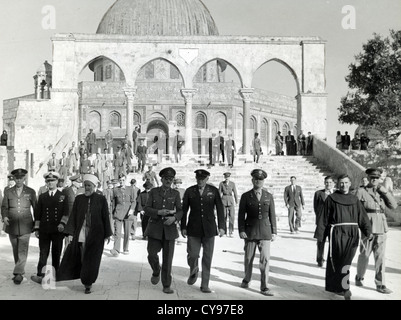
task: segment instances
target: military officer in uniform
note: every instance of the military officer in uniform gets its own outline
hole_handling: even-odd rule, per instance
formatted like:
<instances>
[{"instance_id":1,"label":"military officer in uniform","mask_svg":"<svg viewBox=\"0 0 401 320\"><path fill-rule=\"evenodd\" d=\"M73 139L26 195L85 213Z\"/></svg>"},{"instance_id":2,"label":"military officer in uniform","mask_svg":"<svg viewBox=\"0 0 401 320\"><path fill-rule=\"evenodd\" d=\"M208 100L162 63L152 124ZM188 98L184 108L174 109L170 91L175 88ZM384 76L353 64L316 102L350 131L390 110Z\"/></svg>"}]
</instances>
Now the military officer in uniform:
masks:
<instances>
[{"instance_id":1,"label":"military officer in uniform","mask_svg":"<svg viewBox=\"0 0 401 320\"><path fill-rule=\"evenodd\" d=\"M245 271L245 276L241 284L241 288L248 288L252 277L253 262L255 255L256 247L258 247L260 253L259 264L261 275L261 282L260 289L262 294L268 296L274 296L268 286L270 250L270 242L274 240L277 234L275 210L275 206L273 196L263 188L264 181L267 177L267 173L264 170L256 169L251 172L253 188L241 196L238 217L238 226L240 238L245 240L245 257L244 261Z\"/></svg>"},{"instance_id":2,"label":"military officer in uniform","mask_svg":"<svg viewBox=\"0 0 401 320\"><path fill-rule=\"evenodd\" d=\"M31 280L41 284L44 273L44 268L47 264L47 261L51 246L52 256L52 265L55 271L57 271L60 263L64 235L63 232L69 216L68 199L66 195L57 189L57 184L60 177L59 173L55 172L49 172L44 174L44 177L49 189L49 191L40 195L38 201L34 214L35 220L34 229L36 237L39 238L39 261L37 267L37 275L32 276Z\"/></svg>"},{"instance_id":3,"label":"military officer in uniform","mask_svg":"<svg viewBox=\"0 0 401 320\"><path fill-rule=\"evenodd\" d=\"M1 209L2 218L5 225L5 231L8 235L12 246L15 265L13 273L14 275L13 280L15 284L19 284L23 281L29 246L29 242L33 227L33 222L31 210L35 210L37 203L36 192L31 188L27 187L24 183L27 172L27 170L21 168L12 171L11 173L14 177L16 183L14 187L10 188L5 191Z\"/></svg>"},{"instance_id":4,"label":"military officer in uniform","mask_svg":"<svg viewBox=\"0 0 401 320\"><path fill-rule=\"evenodd\" d=\"M233 236L235 216L235 211L234 200L236 205L238 202L238 198L236 186L234 182L230 180L231 173L229 172L223 173L225 180L219 183L219 190L225 211L225 220L226 222L228 217L229 221L229 236L231 237Z\"/></svg>"},{"instance_id":5,"label":"military officer in uniform","mask_svg":"<svg viewBox=\"0 0 401 320\"><path fill-rule=\"evenodd\" d=\"M365 208L372 225L373 240L367 238L363 239L357 264L356 286L363 286L364 276L366 272L370 256L373 250L375 262L375 282L377 291L384 294L389 294L393 292L385 286L385 252L388 227L385 214L386 207L390 209L395 209L397 205L396 201L389 191L383 186L379 184L382 172L382 169L370 168L365 172L368 176L369 183L367 187L362 187L357 190L356 195L362 203Z\"/></svg>"},{"instance_id":6,"label":"military officer in uniform","mask_svg":"<svg viewBox=\"0 0 401 320\"><path fill-rule=\"evenodd\" d=\"M215 235L224 236L226 228L224 217L224 207L218 189L215 187L207 184L210 174L207 170L200 169L195 171L197 184L188 188L184 193L183 204L183 217L181 221L181 228L183 237L188 236L187 247L187 259L190 270L190 274L187 283L192 286L197 280L199 270L198 263L199 255L201 247L203 247L202 262L202 278L200 290L204 293L212 293L209 287L210 271L214 248ZM218 227L216 226L215 215L215 209L217 213ZM190 214L188 218L188 210L190 210Z\"/></svg>"},{"instance_id":7,"label":"military officer in uniform","mask_svg":"<svg viewBox=\"0 0 401 320\"><path fill-rule=\"evenodd\" d=\"M175 292L171 287L172 278L171 274L172 268L172 263L175 246L175 241L179 236L178 231L176 226L176 222L181 220L183 214L180 196L178 191L171 188L172 183L177 172L171 167L166 167L158 173L161 178L162 185L150 190L147 202L145 206L145 215L149 217L148 225L145 234L148 238L148 243L147 247L148 255L148 260L153 272L151 278L151 282L154 286L159 282L161 273L163 292L167 294L171 294ZM160 270L159 258L158 253L163 250L163 262Z\"/></svg>"},{"instance_id":8,"label":"military officer in uniform","mask_svg":"<svg viewBox=\"0 0 401 320\"><path fill-rule=\"evenodd\" d=\"M130 216L134 214L134 211L136 206L137 194L132 192L132 188L127 187L125 182L126 178L125 174L120 173L119 178L120 186L113 189L113 215L115 222L115 228L116 236L113 249L112 248L111 252L113 256L118 256L121 250L122 227L124 229L123 250L123 254L129 254L129 243L130 229L132 224L132 220L130 220Z\"/></svg>"}]
</instances>

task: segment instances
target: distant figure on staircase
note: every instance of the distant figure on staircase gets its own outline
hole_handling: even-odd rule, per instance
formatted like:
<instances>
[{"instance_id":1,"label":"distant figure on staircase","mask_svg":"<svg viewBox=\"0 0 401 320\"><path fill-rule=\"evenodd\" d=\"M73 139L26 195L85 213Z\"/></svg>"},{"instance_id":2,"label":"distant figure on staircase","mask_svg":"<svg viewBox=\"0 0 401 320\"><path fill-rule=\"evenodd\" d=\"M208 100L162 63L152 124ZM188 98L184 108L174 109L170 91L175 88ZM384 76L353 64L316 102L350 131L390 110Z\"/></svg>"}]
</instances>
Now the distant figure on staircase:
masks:
<instances>
[{"instance_id":1,"label":"distant figure on staircase","mask_svg":"<svg viewBox=\"0 0 401 320\"><path fill-rule=\"evenodd\" d=\"M229 167L232 168L233 166L236 149L235 141L232 139L232 135L230 132L228 135L228 139L226 142L226 148L227 162Z\"/></svg>"},{"instance_id":2,"label":"distant figure on staircase","mask_svg":"<svg viewBox=\"0 0 401 320\"><path fill-rule=\"evenodd\" d=\"M360 150L367 150L370 140L365 134L366 133L361 133L361 134L360 140L361 146Z\"/></svg>"},{"instance_id":3,"label":"distant figure on staircase","mask_svg":"<svg viewBox=\"0 0 401 320\"><path fill-rule=\"evenodd\" d=\"M306 155L310 156L313 155L313 135L312 137L311 132L308 132L308 135L306 139Z\"/></svg>"},{"instance_id":4,"label":"distant figure on staircase","mask_svg":"<svg viewBox=\"0 0 401 320\"><path fill-rule=\"evenodd\" d=\"M356 133L354 138L352 139L351 144L351 149L354 150L359 150L360 148L360 140L359 135L360 134Z\"/></svg>"},{"instance_id":5,"label":"distant figure on staircase","mask_svg":"<svg viewBox=\"0 0 401 320\"><path fill-rule=\"evenodd\" d=\"M145 164L147 159L147 148L144 144L144 139L140 139L139 141L139 145L136 150L135 153L136 157L137 155L138 163L138 174L139 172L143 173L144 171Z\"/></svg>"},{"instance_id":6,"label":"distant figure on staircase","mask_svg":"<svg viewBox=\"0 0 401 320\"><path fill-rule=\"evenodd\" d=\"M285 138L286 150L286 154L287 156L292 155L294 155L293 151L293 147L295 142L295 138L294 137L291 133L291 131L288 131L288 133L286 137Z\"/></svg>"},{"instance_id":7,"label":"distant figure on staircase","mask_svg":"<svg viewBox=\"0 0 401 320\"><path fill-rule=\"evenodd\" d=\"M124 165L126 160L125 159L125 154L121 148L121 144L117 146L117 150L114 154L114 159L115 177L118 178L122 173L125 174Z\"/></svg>"},{"instance_id":8,"label":"distant figure on staircase","mask_svg":"<svg viewBox=\"0 0 401 320\"><path fill-rule=\"evenodd\" d=\"M281 136L281 132L279 130L275 138L275 143L276 155L282 155L283 143L283 136Z\"/></svg>"},{"instance_id":9,"label":"distant figure on staircase","mask_svg":"<svg viewBox=\"0 0 401 320\"><path fill-rule=\"evenodd\" d=\"M47 166L48 164L48 169L49 173L51 171L58 171L58 162L56 158L56 153L52 153L52 158L49 160Z\"/></svg>"},{"instance_id":10,"label":"distant figure on staircase","mask_svg":"<svg viewBox=\"0 0 401 320\"><path fill-rule=\"evenodd\" d=\"M342 138L342 150L347 153L349 149L350 143L351 145L351 140L349 135L348 132L349 131L345 131L344 137L343 135Z\"/></svg>"},{"instance_id":11,"label":"distant figure on staircase","mask_svg":"<svg viewBox=\"0 0 401 320\"><path fill-rule=\"evenodd\" d=\"M89 132L86 137L87 147L87 148L89 155L91 155L96 152L96 136L94 132L93 133L93 129L89 129Z\"/></svg>"},{"instance_id":12,"label":"distant figure on staircase","mask_svg":"<svg viewBox=\"0 0 401 320\"><path fill-rule=\"evenodd\" d=\"M259 161L260 156L262 151L261 145L261 141L259 137L259 133L255 133L254 135L254 139L252 141L252 146L254 162L258 163Z\"/></svg>"},{"instance_id":13,"label":"distant figure on staircase","mask_svg":"<svg viewBox=\"0 0 401 320\"><path fill-rule=\"evenodd\" d=\"M176 135L174 138L173 147L173 151L175 158L175 162L177 163L182 160L182 155L183 147L185 143L185 140L181 134L180 136L180 130L176 130Z\"/></svg>"},{"instance_id":14,"label":"distant figure on staircase","mask_svg":"<svg viewBox=\"0 0 401 320\"><path fill-rule=\"evenodd\" d=\"M303 130L301 130L300 133L297 138L298 146L298 150L297 154L300 155L305 155L306 151L306 138L303 132Z\"/></svg>"},{"instance_id":15,"label":"distant figure on staircase","mask_svg":"<svg viewBox=\"0 0 401 320\"><path fill-rule=\"evenodd\" d=\"M6 130L3 130L3 132L0 138L0 145L5 146L7 146L8 135Z\"/></svg>"},{"instance_id":16,"label":"distant figure on staircase","mask_svg":"<svg viewBox=\"0 0 401 320\"><path fill-rule=\"evenodd\" d=\"M219 131L219 155L218 155L220 163L224 163L225 161L225 155L224 151L225 147L225 142L224 138L222 134L222 131ZM220 158L221 155L221 160Z\"/></svg>"},{"instance_id":17,"label":"distant figure on staircase","mask_svg":"<svg viewBox=\"0 0 401 320\"><path fill-rule=\"evenodd\" d=\"M337 131L336 140L336 148L340 150L342 149L342 136L340 131Z\"/></svg>"},{"instance_id":18,"label":"distant figure on staircase","mask_svg":"<svg viewBox=\"0 0 401 320\"><path fill-rule=\"evenodd\" d=\"M110 154L112 149L113 143L113 136L111 132L111 130L108 130L105 136L105 141L107 152L108 153Z\"/></svg>"}]
</instances>

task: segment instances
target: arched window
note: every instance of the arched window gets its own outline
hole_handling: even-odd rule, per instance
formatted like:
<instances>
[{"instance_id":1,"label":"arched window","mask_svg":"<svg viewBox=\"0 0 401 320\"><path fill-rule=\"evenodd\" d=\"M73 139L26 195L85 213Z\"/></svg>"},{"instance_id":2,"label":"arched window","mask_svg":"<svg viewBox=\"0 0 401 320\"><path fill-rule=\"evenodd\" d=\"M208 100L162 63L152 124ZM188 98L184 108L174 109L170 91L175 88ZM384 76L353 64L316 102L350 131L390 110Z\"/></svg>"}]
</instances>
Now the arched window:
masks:
<instances>
[{"instance_id":1,"label":"arched window","mask_svg":"<svg viewBox=\"0 0 401 320\"><path fill-rule=\"evenodd\" d=\"M158 112L154 112L154 113L150 115L150 118L159 118L166 119L166 116L162 113Z\"/></svg>"},{"instance_id":2,"label":"arched window","mask_svg":"<svg viewBox=\"0 0 401 320\"><path fill-rule=\"evenodd\" d=\"M195 128L200 129L207 129L207 122L206 115L204 113L198 112L196 115L195 124Z\"/></svg>"},{"instance_id":3,"label":"arched window","mask_svg":"<svg viewBox=\"0 0 401 320\"><path fill-rule=\"evenodd\" d=\"M101 116L99 112L95 111L91 111L89 114L88 125L89 126L88 129L93 129L94 132L100 132L101 130Z\"/></svg>"},{"instance_id":4,"label":"arched window","mask_svg":"<svg viewBox=\"0 0 401 320\"><path fill-rule=\"evenodd\" d=\"M109 127L117 128L121 128L121 115L116 111L114 111L110 113L109 118Z\"/></svg>"},{"instance_id":5,"label":"arched window","mask_svg":"<svg viewBox=\"0 0 401 320\"><path fill-rule=\"evenodd\" d=\"M141 117L140 112L139 114L136 110L134 113L134 123L132 124L137 125L141 124Z\"/></svg>"},{"instance_id":6,"label":"arched window","mask_svg":"<svg viewBox=\"0 0 401 320\"><path fill-rule=\"evenodd\" d=\"M226 115L222 112L218 112L216 115L215 120L215 127L220 130L227 129L227 119Z\"/></svg>"},{"instance_id":7,"label":"arched window","mask_svg":"<svg viewBox=\"0 0 401 320\"><path fill-rule=\"evenodd\" d=\"M272 131L273 137L277 137L276 136L278 132L279 131L280 131L279 123L276 120L275 122L274 120L273 125Z\"/></svg>"},{"instance_id":8,"label":"arched window","mask_svg":"<svg viewBox=\"0 0 401 320\"><path fill-rule=\"evenodd\" d=\"M183 112L179 112L176 114L176 118L177 126L180 127L185 127L185 113Z\"/></svg>"},{"instance_id":9,"label":"arched window","mask_svg":"<svg viewBox=\"0 0 401 320\"><path fill-rule=\"evenodd\" d=\"M282 135L283 137L287 136L288 132L289 130L290 132L290 127L288 123L284 123L283 126L282 131Z\"/></svg>"},{"instance_id":10,"label":"arched window","mask_svg":"<svg viewBox=\"0 0 401 320\"><path fill-rule=\"evenodd\" d=\"M260 139L261 137L262 142L268 142L268 121L265 119L263 119L261 126Z\"/></svg>"},{"instance_id":11,"label":"arched window","mask_svg":"<svg viewBox=\"0 0 401 320\"><path fill-rule=\"evenodd\" d=\"M170 64L170 79L180 79L180 75L179 71L174 65Z\"/></svg>"}]
</instances>

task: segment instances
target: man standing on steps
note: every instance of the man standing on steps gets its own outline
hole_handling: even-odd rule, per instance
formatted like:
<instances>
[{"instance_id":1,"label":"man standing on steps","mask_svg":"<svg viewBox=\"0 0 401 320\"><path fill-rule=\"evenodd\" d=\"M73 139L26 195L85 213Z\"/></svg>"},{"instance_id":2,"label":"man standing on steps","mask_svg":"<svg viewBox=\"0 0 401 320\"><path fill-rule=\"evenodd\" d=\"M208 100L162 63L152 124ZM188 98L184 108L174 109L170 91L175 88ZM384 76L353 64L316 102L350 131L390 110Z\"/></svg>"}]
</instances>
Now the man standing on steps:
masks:
<instances>
[{"instance_id":1,"label":"man standing on steps","mask_svg":"<svg viewBox=\"0 0 401 320\"><path fill-rule=\"evenodd\" d=\"M211 293L212 291L209 287L209 283L212 259L214 250L215 236L219 235L221 237L225 234L226 229L223 204L218 189L215 187L207 184L210 174L207 170L199 169L195 171L197 184L188 188L184 193L183 204L183 216L181 222L182 237L188 237L187 246L187 259L190 270L190 274L187 283L192 286L196 281L198 276L199 268L198 264L200 249L203 248L202 259L202 278L200 290L204 293ZM215 210L217 213L218 225L216 225ZM189 219L187 215L190 210Z\"/></svg>"},{"instance_id":2,"label":"man standing on steps","mask_svg":"<svg viewBox=\"0 0 401 320\"><path fill-rule=\"evenodd\" d=\"M234 204L239 204L238 203L238 198L236 186L234 182L230 180L231 173L229 172L223 173L225 180L219 183L219 190L222 200L224 208L225 220L224 220L226 224L228 217L229 221L229 236L232 237L233 235L234 228L235 212L235 208ZM235 203L234 202L235 199Z\"/></svg>"},{"instance_id":3,"label":"man standing on steps","mask_svg":"<svg viewBox=\"0 0 401 320\"><path fill-rule=\"evenodd\" d=\"M368 176L369 183L368 186L359 188L356 195L363 205L372 224L372 229L373 239L363 238L357 264L357 273L355 281L356 286L363 286L363 281L368 265L370 255L373 252L375 263L375 282L377 291L384 294L389 294L393 292L386 287L385 274L385 252L388 227L385 214L386 208L395 209L397 204L394 198L388 190L384 186L380 185L380 181L382 170L375 168L368 168L365 172Z\"/></svg>"},{"instance_id":4,"label":"man standing on steps","mask_svg":"<svg viewBox=\"0 0 401 320\"><path fill-rule=\"evenodd\" d=\"M244 264L245 270L245 276L242 281L241 288L248 288L252 277L253 262L255 257L256 246L260 252L259 265L261 275L260 292L266 296L274 296L268 287L269 273L270 247L271 241L274 241L277 234L275 210L275 206L273 196L263 188L264 181L267 177L267 173L264 170L256 169L251 172L253 188L241 196L238 215L238 226L240 238L244 240L245 244L244 248L245 252Z\"/></svg>"},{"instance_id":5,"label":"man standing on steps","mask_svg":"<svg viewBox=\"0 0 401 320\"><path fill-rule=\"evenodd\" d=\"M288 213L289 225L291 234L295 233L299 233L298 229L301 227L302 209L303 211L305 205L301 186L296 185L296 177L292 176L290 179L291 183L289 186L285 187L284 196L285 205L288 209ZM294 222L294 211L295 213L295 225Z\"/></svg>"},{"instance_id":6,"label":"man standing on steps","mask_svg":"<svg viewBox=\"0 0 401 320\"><path fill-rule=\"evenodd\" d=\"M322 213L323 215L324 205L325 201L328 196L334 192L334 181L331 176L327 176L324 180L325 189L316 191L314 195L313 204L315 215L316 216L315 221L316 227ZM314 238L317 239L317 252L316 261L319 267L323 267L324 257L324 252L325 240L327 235L324 235L323 239L319 240L317 236L317 226L316 228Z\"/></svg>"},{"instance_id":7,"label":"man standing on steps","mask_svg":"<svg viewBox=\"0 0 401 320\"><path fill-rule=\"evenodd\" d=\"M167 294L171 294L175 291L171 289L172 277L172 263L175 246L175 241L179 236L176 224L182 217L182 208L180 196L178 191L171 188L172 183L176 175L176 171L172 167L168 167L161 170L159 174L161 178L162 186L151 189L145 207L145 215L149 216L148 225L145 234L148 239L147 252L148 250L148 261L152 269L151 284L156 285L160 280L160 273L163 286L163 292ZM158 253L162 250L163 259L161 267L160 265Z\"/></svg>"},{"instance_id":8,"label":"man standing on steps","mask_svg":"<svg viewBox=\"0 0 401 320\"><path fill-rule=\"evenodd\" d=\"M262 149L261 148L261 141L259 137L259 133L255 133L254 135L254 139L252 141L252 148L253 152L254 162L258 163L261 153Z\"/></svg>"}]
</instances>

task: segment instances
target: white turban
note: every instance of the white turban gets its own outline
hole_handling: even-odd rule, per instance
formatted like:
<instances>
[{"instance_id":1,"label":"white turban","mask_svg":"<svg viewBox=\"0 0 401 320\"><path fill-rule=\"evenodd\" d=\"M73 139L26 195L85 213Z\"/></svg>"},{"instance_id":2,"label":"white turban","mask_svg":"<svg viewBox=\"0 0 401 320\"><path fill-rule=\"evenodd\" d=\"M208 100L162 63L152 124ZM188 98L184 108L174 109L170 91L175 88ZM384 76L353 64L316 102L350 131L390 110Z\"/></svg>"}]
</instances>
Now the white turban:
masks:
<instances>
[{"instance_id":1,"label":"white turban","mask_svg":"<svg viewBox=\"0 0 401 320\"><path fill-rule=\"evenodd\" d=\"M95 188L96 187L98 186L99 180L95 175L91 174L85 174L83 178L84 182L87 181L88 181L94 184Z\"/></svg>"}]
</instances>

